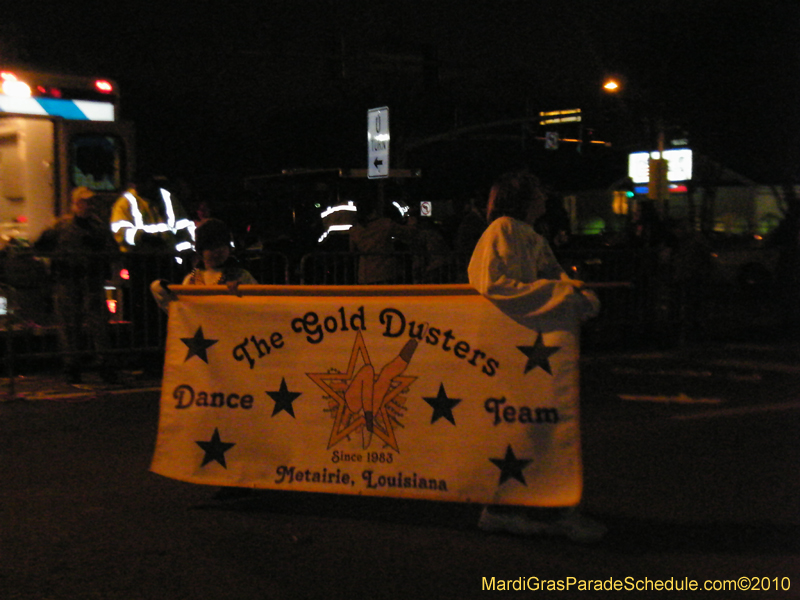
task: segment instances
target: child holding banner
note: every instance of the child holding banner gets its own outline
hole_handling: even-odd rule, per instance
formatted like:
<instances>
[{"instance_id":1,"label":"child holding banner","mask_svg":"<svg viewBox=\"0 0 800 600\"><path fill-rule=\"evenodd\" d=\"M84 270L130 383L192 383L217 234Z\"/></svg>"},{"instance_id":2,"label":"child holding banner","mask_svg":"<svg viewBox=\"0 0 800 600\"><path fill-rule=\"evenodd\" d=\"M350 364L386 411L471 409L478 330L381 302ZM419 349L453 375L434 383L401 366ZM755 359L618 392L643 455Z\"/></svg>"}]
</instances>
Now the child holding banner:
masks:
<instances>
[{"instance_id":1,"label":"child holding banner","mask_svg":"<svg viewBox=\"0 0 800 600\"><path fill-rule=\"evenodd\" d=\"M524 172L506 174L492 187L487 208L488 226L473 252L468 269L470 284L502 311L519 323L533 328L544 317L560 320L582 321L595 316L599 310L599 301L594 293L581 287L582 282L569 279L557 261L545 239L529 225L545 214L545 197L535 176ZM573 541L590 542L599 540L606 532L605 526L581 515L577 507L549 508L532 508L502 505L489 505L484 508L478 526L485 531L504 531L521 535L562 535Z\"/></svg>"},{"instance_id":2,"label":"child holding banner","mask_svg":"<svg viewBox=\"0 0 800 600\"><path fill-rule=\"evenodd\" d=\"M231 234L226 224L219 219L209 218L202 223L196 230L195 246L200 258L195 269L184 278L182 285L226 285L231 292L235 293L240 284L250 285L258 283L248 271L238 266L236 261L231 255ZM156 280L151 285L151 291L157 303L163 310L167 311L169 303L175 297L169 290L166 280Z\"/></svg>"},{"instance_id":3,"label":"child holding banner","mask_svg":"<svg viewBox=\"0 0 800 600\"><path fill-rule=\"evenodd\" d=\"M199 259L194 269L182 281L182 285L225 285L231 293L236 293L240 284L252 285L258 283L250 272L238 266L238 262L231 256L232 240L230 230L222 220L207 217L195 231L195 246ZM156 280L151 283L151 291L156 303L167 313L169 304L176 296L170 291L166 280ZM251 489L225 486L216 492L214 498L220 500L241 498L253 493Z\"/></svg>"}]
</instances>

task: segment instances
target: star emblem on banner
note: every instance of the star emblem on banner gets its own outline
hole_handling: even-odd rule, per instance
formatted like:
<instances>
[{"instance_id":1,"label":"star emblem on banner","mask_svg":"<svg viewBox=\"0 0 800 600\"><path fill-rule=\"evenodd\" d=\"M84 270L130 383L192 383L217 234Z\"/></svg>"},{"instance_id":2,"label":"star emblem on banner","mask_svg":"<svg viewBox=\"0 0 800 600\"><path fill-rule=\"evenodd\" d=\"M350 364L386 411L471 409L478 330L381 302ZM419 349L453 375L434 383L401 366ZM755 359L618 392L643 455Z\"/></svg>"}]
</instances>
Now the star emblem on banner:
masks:
<instances>
[{"instance_id":1,"label":"star emblem on banner","mask_svg":"<svg viewBox=\"0 0 800 600\"><path fill-rule=\"evenodd\" d=\"M422 397L433 409L431 424L435 423L438 419L443 417L449 421L454 425L456 425L453 414L452 409L461 402L461 399L449 398L446 393L443 384L441 383L436 397Z\"/></svg>"},{"instance_id":2,"label":"star emblem on banner","mask_svg":"<svg viewBox=\"0 0 800 600\"><path fill-rule=\"evenodd\" d=\"M549 357L558 351L561 347L551 347L545 346L542 333L539 330L537 338L533 346L518 346L517 348L525 354L527 358L527 362L525 367L524 374L525 374L537 367L540 367L552 376L552 371L550 366Z\"/></svg>"},{"instance_id":3,"label":"star emblem on banner","mask_svg":"<svg viewBox=\"0 0 800 600\"><path fill-rule=\"evenodd\" d=\"M328 442L329 449L359 430L367 427L367 418L364 412L350 410L345 395L359 372L366 366L372 366L367 348L360 330L358 330L345 372L307 373L308 377L327 394L330 400L329 405L334 415L334 422ZM399 447L394 430L395 424L400 424L400 418L404 415L406 398L402 395L418 377L413 376L399 375L392 378L379 409L372 415L372 433L388 446L399 453Z\"/></svg>"},{"instance_id":4,"label":"star emblem on banner","mask_svg":"<svg viewBox=\"0 0 800 600\"><path fill-rule=\"evenodd\" d=\"M298 392L290 392L286 384L285 378L282 378L279 390L271 392L266 390L266 392L275 402L275 404L272 415L274 416L283 410L295 418L293 407L293 401L299 397L302 394Z\"/></svg>"},{"instance_id":5,"label":"star emblem on banner","mask_svg":"<svg viewBox=\"0 0 800 600\"><path fill-rule=\"evenodd\" d=\"M195 442L205 453L201 468L213 461L218 462L222 467L227 469L225 458L225 453L237 444L222 442L217 428L216 427L210 441L197 441Z\"/></svg>"},{"instance_id":6,"label":"star emblem on banner","mask_svg":"<svg viewBox=\"0 0 800 600\"><path fill-rule=\"evenodd\" d=\"M524 485L527 485L524 477L522 471L533 460L522 459L518 459L515 455L510 444L509 444L506 451L505 457L501 459L493 458L488 459L499 468L501 472L498 485L502 485L506 481L511 478L516 479Z\"/></svg>"},{"instance_id":7,"label":"star emblem on banner","mask_svg":"<svg viewBox=\"0 0 800 600\"><path fill-rule=\"evenodd\" d=\"M185 362L194 356L197 356L206 363L208 364L207 349L216 343L219 340L210 339L206 339L203 333L202 326L199 326L193 337L189 338L181 338L181 340L188 348L187 356L184 361Z\"/></svg>"}]
</instances>

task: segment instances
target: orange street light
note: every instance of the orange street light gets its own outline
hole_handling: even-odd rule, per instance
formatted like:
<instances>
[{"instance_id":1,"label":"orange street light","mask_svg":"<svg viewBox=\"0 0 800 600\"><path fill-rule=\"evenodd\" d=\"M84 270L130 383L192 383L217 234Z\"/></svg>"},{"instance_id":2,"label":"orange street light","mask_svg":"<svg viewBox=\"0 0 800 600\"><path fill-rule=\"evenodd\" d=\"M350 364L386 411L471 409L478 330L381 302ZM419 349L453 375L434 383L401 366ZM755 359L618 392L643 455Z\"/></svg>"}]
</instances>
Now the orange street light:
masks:
<instances>
[{"instance_id":1,"label":"orange street light","mask_svg":"<svg viewBox=\"0 0 800 600\"><path fill-rule=\"evenodd\" d=\"M619 82L615 79L611 78L606 80L602 86L605 91L610 93L614 93L620 90L621 87Z\"/></svg>"}]
</instances>

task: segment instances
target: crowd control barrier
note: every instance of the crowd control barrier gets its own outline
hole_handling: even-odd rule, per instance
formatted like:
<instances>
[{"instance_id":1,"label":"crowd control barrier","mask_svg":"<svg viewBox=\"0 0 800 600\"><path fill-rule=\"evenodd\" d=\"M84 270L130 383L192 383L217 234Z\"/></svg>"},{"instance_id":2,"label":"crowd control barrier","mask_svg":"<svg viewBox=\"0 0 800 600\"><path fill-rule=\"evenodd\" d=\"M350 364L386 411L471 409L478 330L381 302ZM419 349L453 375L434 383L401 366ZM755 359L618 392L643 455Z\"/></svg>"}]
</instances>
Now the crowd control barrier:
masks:
<instances>
[{"instance_id":1,"label":"crowd control barrier","mask_svg":"<svg viewBox=\"0 0 800 600\"><path fill-rule=\"evenodd\" d=\"M670 282L670 266L662 263L654 252L646 250L602 249L559 251L558 257L570 275L593 285L603 304L600 316L584 327L583 344L626 339L633 332L676 332L684 316L681 305ZM0 256L0 331L4 338L0 346L5 372L13 383L13 374L25 373L62 362L64 350L58 345L57 322L53 306L54 256L38 253L31 248L7 248ZM172 254L118 255L105 257L110 264L105 288L111 349L120 366L141 366L142 362L160 362L166 345L167 318L150 297L149 283L157 278L179 283L191 267L191 259L184 257L180 264ZM241 264L253 274L259 283L270 285L343 286L358 284L360 261L374 259L376 255L324 252L307 254L295 263L279 252L246 251L239 256ZM400 285L462 284L467 282L468 257L454 254L432 257L403 252L388 256L396 266L394 283Z\"/></svg>"},{"instance_id":2,"label":"crowd control barrier","mask_svg":"<svg viewBox=\"0 0 800 600\"><path fill-rule=\"evenodd\" d=\"M58 332L59 324L55 306L56 280L78 281L88 264L105 271L105 280L102 285L107 318L108 346L105 351L115 366L137 368L162 361L166 335L166 315L153 301L149 287L152 280L160 279L179 284L192 267L191 258L170 253L114 254L54 254L42 253L26 247L8 247L0 256L0 334L3 338L0 350L10 388L18 375L57 367L64 362L66 351L59 343ZM241 263L262 283L285 284L288 280L288 260L283 254L274 252L243 253ZM92 335L85 335L79 353L90 369L97 350L91 344Z\"/></svg>"}]
</instances>

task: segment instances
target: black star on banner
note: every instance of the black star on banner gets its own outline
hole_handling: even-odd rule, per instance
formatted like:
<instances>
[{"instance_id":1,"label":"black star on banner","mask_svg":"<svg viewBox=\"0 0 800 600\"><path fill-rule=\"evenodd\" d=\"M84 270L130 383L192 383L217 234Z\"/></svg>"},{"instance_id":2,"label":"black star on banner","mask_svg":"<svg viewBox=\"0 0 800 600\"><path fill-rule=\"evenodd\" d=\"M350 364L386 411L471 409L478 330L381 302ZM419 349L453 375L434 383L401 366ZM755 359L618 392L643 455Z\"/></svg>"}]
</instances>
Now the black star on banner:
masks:
<instances>
[{"instance_id":1,"label":"black star on banner","mask_svg":"<svg viewBox=\"0 0 800 600\"><path fill-rule=\"evenodd\" d=\"M207 349L219 340L205 339L202 330L202 326L200 326L192 338L181 338L181 341L189 348L184 362L188 361L192 356L197 356L208 364Z\"/></svg>"},{"instance_id":2,"label":"black star on banner","mask_svg":"<svg viewBox=\"0 0 800 600\"><path fill-rule=\"evenodd\" d=\"M217 427L215 430L210 441L198 441L194 442L205 452L205 455L201 467L213 461L218 462L223 468L227 468L224 453L237 444L231 443L226 443L222 442Z\"/></svg>"},{"instance_id":3,"label":"black star on banner","mask_svg":"<svg viewBox=\"0 0 800 600\"><path fill-rule=\"evenodd\" d=\"M272 416L274 416L282 410L284 410L294 418L295 416L293 409L293 401L302 394L301 393L295 392L289 392L284 378L282 378L281 384L279 390L275 392L266 391L266 393L276 402L273 411Z\"/></svg>"},{"instance_id":4,"label":"black star on banner","mask_svg":"<svg viewBox=\"0 0 800 600\"><path fill-rule=\"evenodd\" d=\"M431 424L435 423L438 419L443 417L455 425L454 415L453 417L452 409L462 401L459 399L449 398L446 393L443 384L441 383L436 397L422 397L433 409Z\"/></svg>"},{"instance_id":5,"label":"black star on banner","mask_svg":"<svg viewBox=\"0 0 800 600\"><path fill-rule=\"evenodd\" d=\"M528 360L525 367L524 374L526 374L530 371L538 366L545 370L548 374L552 375L549 357L558 351L561 347L548 347L544 345L542 332L538 332L538 336L533 346L518 346L518 349L526 355Z\"/></svg>"},{"instance_id":6,"label":"black star on banner","mask_svg":"<svg viewBox=\"0 0 800 600\"><path fill-rule=\"evenodd\" d=\"M524 485L527 485L522 472L525 467L533 461L522 459L517 459L509 443L504 459L489 458L489 460L498 467L501 471L500 477L498 485L501 485L510 478L514 478Z\"/></svg>"}]
</instances>

